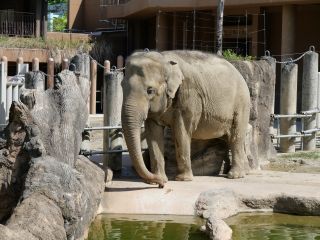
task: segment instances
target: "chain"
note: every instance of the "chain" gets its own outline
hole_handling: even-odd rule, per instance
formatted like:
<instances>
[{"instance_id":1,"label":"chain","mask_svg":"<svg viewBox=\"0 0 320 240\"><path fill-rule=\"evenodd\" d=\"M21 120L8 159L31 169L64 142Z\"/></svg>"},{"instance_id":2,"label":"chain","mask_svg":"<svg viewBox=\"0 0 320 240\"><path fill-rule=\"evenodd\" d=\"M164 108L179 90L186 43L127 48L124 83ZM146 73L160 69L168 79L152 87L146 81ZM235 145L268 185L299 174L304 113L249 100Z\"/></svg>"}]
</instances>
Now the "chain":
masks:
<instances>
[{"instance_id":1,"label":"chain","mask_svg":"<svg viewBox=\"0 0 320 240\"><path fill-rule=\"evenodd\" d=\"M89 58L95 62L98 66L104 69L108 69L108 68L101 64L95 59L90 55L88 53ZM111 66L113 67L109 70L111 71L115 71L113 72L117 71L121 71L125 70L125 67L119 68L115 67L117 66Z\"/></svg>"},{"instance_id":2,"label":"chain","mask_svg":"<svg viewBox=\"0 0 320 240\"><path fill-rule=\"evenodd\" d=\"M294 63L298 61L303 58L306 54L311 52L313 51L307 51L305 52L297 58L296 59L292 59L287 61L276 61L276 63L281 64L285 64Z\"/></svg>"}]
</instances>

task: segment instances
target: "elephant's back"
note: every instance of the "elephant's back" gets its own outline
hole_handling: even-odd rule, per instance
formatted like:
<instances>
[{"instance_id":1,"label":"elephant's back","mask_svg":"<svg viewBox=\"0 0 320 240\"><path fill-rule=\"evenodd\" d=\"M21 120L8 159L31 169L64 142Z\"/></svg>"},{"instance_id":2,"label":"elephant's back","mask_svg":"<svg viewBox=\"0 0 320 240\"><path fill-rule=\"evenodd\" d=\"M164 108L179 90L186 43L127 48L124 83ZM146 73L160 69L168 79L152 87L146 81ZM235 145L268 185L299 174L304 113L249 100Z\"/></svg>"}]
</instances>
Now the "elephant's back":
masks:
<instances>
[{"instance_id":1,"label":"elephant's back","mask_svg":"<svg viewBox=\"0 0 320 240\"><path fill-rule=\"evenodd\" d=\"M223 58L213 54L205 53L198 51L170 51L163 53L167 55L166 59L172 59L178 63L185 78L182 84L180 93L185 102L188 97L187 95L191 96L190 91L196 91L198 99L201 103L202 113L202 119L205 121L210 121L210 119L218 119L222 121L227 121L233 118L235 110L239 104L249 105L250 100L249 91L246 83L242 76L239 72L233 65Z\"/></svg>"}]
</instances>

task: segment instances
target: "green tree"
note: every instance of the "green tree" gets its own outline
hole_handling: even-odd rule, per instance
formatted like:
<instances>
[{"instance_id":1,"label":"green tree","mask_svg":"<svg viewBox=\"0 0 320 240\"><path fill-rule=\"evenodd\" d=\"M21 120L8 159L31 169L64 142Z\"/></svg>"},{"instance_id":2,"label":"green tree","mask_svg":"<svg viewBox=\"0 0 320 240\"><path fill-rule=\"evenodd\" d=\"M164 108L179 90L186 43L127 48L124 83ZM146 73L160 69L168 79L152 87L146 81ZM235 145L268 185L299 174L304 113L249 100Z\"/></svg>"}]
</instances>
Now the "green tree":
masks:
<instances>
[{"instance_id":1,"label":"green tree","mask_svg":"<svg viewBox=\"0 0 320 240\"><path fill-rule=\"evenodd\" d=\"M53 18L53 31L59 31L59 32L64 30L65 28L66 30L67 24L67 19L66 15L64 15L62 16Z\"/></svg>"},{"instance_id":2,"label":"green tree","mask_svg":"<svg viewBox=\"0 0 320 240\"><path fill-rule=\"evenodd\" d=\"M68 1L66 0L48 0L48 4L51 5L61 3L65 3Z\"/></svg>"}]
</instances>

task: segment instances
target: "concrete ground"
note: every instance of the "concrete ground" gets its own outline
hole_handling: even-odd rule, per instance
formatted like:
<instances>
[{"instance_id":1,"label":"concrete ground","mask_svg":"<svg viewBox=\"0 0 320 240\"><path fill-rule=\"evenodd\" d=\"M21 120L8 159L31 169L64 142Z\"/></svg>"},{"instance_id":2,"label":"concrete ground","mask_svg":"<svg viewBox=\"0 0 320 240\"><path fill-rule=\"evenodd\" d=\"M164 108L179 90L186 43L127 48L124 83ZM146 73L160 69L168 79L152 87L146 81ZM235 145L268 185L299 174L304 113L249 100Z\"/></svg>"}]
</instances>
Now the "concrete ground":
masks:
<instances>
[{"instance_id":1,"label":"concrete ground","mask_svg":"<svg viewBox=\"0 0 320 240\"><path fill-rule=\"evenodd\" d=\"M115 174L115 178L110 186L106 187L103 200L98 213L141 214L161 214L184 215L194 215L195 203L201 192L208 190L226 189L231 189L239 196L249 199L267 199L275 196L282 195L294 196L315 199L320 202L320 175L314 172L320 173L320 162L318 159L301 161L294 165L298 172L302 169L303 173L283 172L279 172L282 171L292 171L292 168L288 169L282 166L283 161L279 163L276 167L272 166L268 169L277 170L281 171L267 171L266 170L253 172L242 179L231 180L222 176L214 177L195 177L194 181L190 182L185 182L169 181L162 190L155 185L144 184L132 169L131 163L128 154L123 154L123 166L121 175ZM93 131L91 135L90 148L94 150L102 150L103 146L102 139L103 131ZM90 115L90 126L103 126L103 115ZM89 157L96 162L101 164L102 154ZM284 166L290 166L292 161L296 163L295 159L290 159L290 164L285 163ZM305 173L307 167L309 173ZM277 166L282 163L281 167Z\"/></svg>"},{"instance_id":2,"label":"concrete ground","mask_svg":"<svg viewBox=\"0 0 320 240\"><path fill-rule=\"evenodd\" d=\"M228 189L233 190L236 194L246 198L263 199L267 199L277 195L282 195L295 196L313 199L315 198L320 201L320 174L292 173L269 171L258 171L252 173L244 178L235 180L228 179L224 177L195 177L194 181L190 182L185 182L169 181L162 190L155 185L149 185L134 179L117 179L113 181L111 185L107 187L104 196L100 209L100 213L116 213L139 214L163 214L186 215L194 215L194 211L195 203L200 193L207 190Z\"/></svg>"}]
</instances>

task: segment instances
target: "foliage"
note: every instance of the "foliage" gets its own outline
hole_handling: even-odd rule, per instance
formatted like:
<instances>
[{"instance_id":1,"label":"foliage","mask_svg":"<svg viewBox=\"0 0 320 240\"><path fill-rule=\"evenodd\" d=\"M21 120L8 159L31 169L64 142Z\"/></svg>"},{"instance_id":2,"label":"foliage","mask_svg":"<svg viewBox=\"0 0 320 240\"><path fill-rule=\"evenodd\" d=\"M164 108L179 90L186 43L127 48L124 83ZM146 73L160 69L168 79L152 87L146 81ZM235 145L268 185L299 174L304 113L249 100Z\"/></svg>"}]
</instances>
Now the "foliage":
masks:
<instances>
[{"instance_id":1,"label":"foliage","mask_svg":"<svg viewBox=\"0 0 320 240\"><path fill-rule=\"evenodd\" d=\"M62 50L73 49L80 49L85 52L89 52L92 47L93 46L89 43L85 42L82 40L65 41L61 40L56 40L50 39L46 40L46 41L41 38L28 38L14 37L0 36L0 47L10 48L14 48L45 49L58 49Z\"/></svg>"},{"instance_id":2,"label":"foliage","mask_svg":"<svg viewBox=\"0 0 320 240\"><path fill-rule=\"evenodd\" d=\"M48 4L50 5L62 3L66 3L68 1L66 0L48 0Z\"/></svg>"},{"instance_id":3,"label":"foliage","mask_svg":"<svg viewBox=\"0 0 320 240\"><path fill-rule=\"evenodd\" d=\"M240 60L250 61L255 60L255 57L251 56L245 56L245 57L236 53L235 51L231 49L228 49L223 51L223 55L226 59L231 61Z\"/></svg>"},{"instance_id":4,"label":"foliage","mask_svg":"<svg viewBox=\"0 0 320 240\"><path fill-rule=\"evenodd\" d=\"M57 31L60 32L64 30L65 28L66 30L67 24L67 17L68 16L64 15L59 17L54 17L53 20L53 31Z\"/></svg>"}]
</instances>

